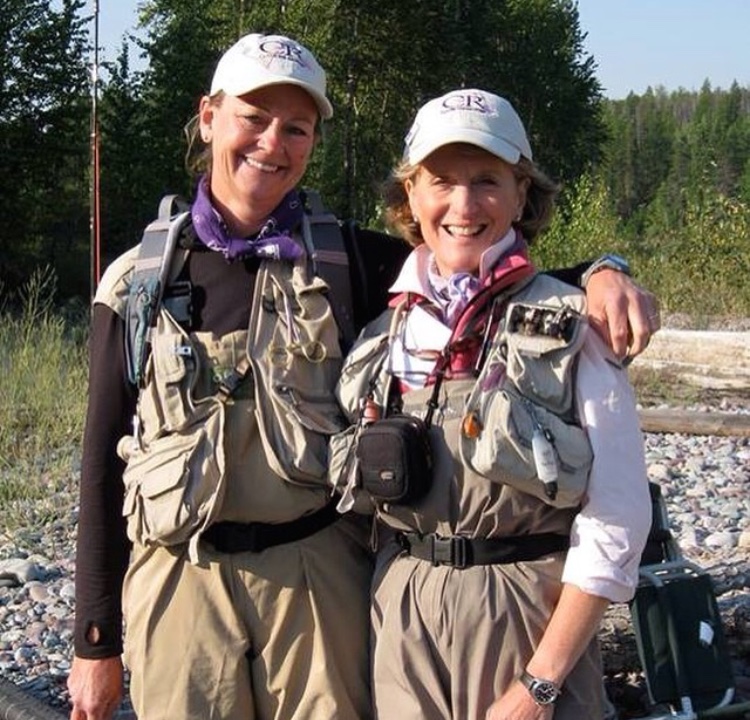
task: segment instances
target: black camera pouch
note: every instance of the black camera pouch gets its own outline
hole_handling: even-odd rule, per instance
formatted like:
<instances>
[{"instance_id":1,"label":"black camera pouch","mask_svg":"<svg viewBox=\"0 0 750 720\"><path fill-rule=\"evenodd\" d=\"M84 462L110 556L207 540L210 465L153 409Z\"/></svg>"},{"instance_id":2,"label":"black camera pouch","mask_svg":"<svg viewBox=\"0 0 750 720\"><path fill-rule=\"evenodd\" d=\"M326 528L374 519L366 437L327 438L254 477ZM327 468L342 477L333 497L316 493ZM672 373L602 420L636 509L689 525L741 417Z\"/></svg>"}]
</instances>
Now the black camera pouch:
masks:
<instances>
[{"instance_id":1,"label":"black camera pouch","mask_svg":"<svg viewBox=\"0 0 750 720\"><path fill-rule=\"evenodd\" d=\"M427 426L420 418L403 415L394 415L374 422L363 429L359 438L356 452L358 457L361 486L376 502L410 504L423 497L431 487L433 462Z\"/></svg>"}]
</instances>

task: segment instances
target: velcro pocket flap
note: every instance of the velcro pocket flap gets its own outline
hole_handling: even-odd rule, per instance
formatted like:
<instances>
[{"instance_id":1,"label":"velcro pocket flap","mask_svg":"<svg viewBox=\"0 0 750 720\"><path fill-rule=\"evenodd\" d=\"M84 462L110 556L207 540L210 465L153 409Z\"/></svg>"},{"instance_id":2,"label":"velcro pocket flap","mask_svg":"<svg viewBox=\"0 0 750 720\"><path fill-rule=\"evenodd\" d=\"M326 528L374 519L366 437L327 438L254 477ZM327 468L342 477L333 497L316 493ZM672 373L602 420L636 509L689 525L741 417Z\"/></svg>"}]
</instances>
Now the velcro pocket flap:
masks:
<instances>
[{"instance_id":1,"label":"velcro pocket flap","mask_svg":"<svg viewBox=\"0 0 750 720\"><path fill-rule=\"evenodd\" d=\"M140 490L142 497L150 499L155 498L164 493L171 490L180 484L184 477L186 471L189 454L185 453L181 462L179 458L165 464L156 472L151 472L141 483Z\"/></svg>"}]
</instances>

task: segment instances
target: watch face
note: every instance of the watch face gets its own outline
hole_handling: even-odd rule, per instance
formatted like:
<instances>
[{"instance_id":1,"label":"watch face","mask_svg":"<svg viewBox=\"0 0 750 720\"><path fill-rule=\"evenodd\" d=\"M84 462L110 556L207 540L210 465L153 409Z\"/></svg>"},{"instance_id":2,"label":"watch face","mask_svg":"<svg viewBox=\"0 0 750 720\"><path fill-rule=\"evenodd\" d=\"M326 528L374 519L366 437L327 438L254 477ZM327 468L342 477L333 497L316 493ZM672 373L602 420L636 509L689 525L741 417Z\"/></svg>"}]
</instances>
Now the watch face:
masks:
<instances>
[{"instance_id":1,"label":"watch face","mask_svg":"<svg viewBox=\"0 0 750 720\"><path fill-rule=\"evenodd\" d=\"M551 682L542 680L536 680L530 689L532 695L534 699L538 704L543 705L554 703L558 695L557 687Z\"/></svg>"}]
</instances>

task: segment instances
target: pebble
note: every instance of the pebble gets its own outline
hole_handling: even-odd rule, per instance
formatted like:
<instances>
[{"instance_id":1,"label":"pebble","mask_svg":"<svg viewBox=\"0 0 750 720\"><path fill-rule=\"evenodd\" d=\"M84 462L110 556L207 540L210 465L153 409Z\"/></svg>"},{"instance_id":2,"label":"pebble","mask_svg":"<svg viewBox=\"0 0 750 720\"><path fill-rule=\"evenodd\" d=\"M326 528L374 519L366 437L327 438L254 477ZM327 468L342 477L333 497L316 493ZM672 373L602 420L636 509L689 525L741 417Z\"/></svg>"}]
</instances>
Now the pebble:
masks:
<instances>
[{"instance_id":1,"label":"pebble","mask_svg":"<svg viewBox=\"0 0 750 720\"><path fill-rule=\"evenodd\" d=\"M71 666L75 588L74 571L76 503L75 485L72 481L67 498L62 500L58 491L41 512L41 517L60 516L59 507L66 507L66 517L38 524L36 529L14 529L12 534L0 535L0 675L62 713L68 706L66 680ZM649 479L660 484L672 532L686 556L705 568L736 553L750 550L750 440L746 438L647 433L644 437ZM744 562L732 567L732 588L744 589L750 611L750 563ZM746 657L740 668L738 682L750 683L750 673ZM23 514L31 517L36 510L26 509ZM750 412L738 407L737 412Z\"/></svg>"}]
</instances>

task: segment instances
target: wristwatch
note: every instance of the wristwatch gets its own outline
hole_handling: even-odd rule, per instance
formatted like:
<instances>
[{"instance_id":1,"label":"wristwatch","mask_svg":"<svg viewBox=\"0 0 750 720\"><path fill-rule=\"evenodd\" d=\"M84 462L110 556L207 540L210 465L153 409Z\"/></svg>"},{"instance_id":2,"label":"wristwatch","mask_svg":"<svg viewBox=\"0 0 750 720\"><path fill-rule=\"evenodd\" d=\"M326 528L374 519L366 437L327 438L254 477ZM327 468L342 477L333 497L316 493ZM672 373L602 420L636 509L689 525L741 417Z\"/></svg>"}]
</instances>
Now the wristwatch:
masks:
<instances>
[{"instance_id":1,"label":"wristwatch","mask_svg":"<svg viewBox=\"0 0 750 720\"><path fill-rule=\"evenodd\" d=\"M519 678L521 682L527 689L536 703L541 706L551 705L555 703L562 691L553 681L535 677L524 670Z\"/></svg>"},{"instance_id":2,"label":"wristwatch","mask_svg":"<svg viewBox=\"0 0 750 720\"><path fill-rule=\"evenodd\" d=\"M631 272L629 264L625 258L615 254L605 254L594 261L581 276L581 287L585 287L592 275L601 270L606 269L611 269L625 274L630 276Z\"/></svg>"}]
</instances>

